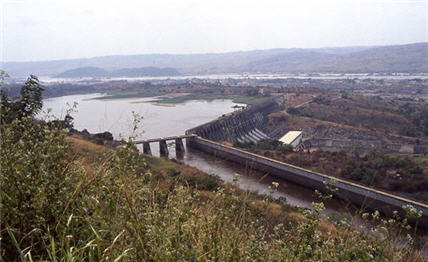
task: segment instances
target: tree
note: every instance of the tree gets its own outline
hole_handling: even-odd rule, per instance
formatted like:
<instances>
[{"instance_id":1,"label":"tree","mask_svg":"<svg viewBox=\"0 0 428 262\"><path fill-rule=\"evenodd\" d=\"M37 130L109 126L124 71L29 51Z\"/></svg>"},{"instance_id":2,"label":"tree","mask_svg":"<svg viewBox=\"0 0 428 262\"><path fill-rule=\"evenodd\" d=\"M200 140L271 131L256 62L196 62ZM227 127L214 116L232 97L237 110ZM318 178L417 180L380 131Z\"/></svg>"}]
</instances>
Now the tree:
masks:
<instances>
[{"instance_id":1,"label":"tree","mask_svg":"<svg viewBox=\"0 0 428 262\"><path fill-rule=\"evenodd\" d=\"M246 91L246 95L249 96L257 96L258 94L258 89L256 88L248 88Z\"/></svg>"},{"instance_id":2,"label":"tree","mask_svg":"<svg viewBox=\"0 0 428 262\"><path fill-rule=\"evenodd\" d=\"M20 97L11 99L4 90L0 90L1 101L0 106L1 119L0 117L1 124L6 124L10 123L15 119L20 119L24 117L34 117L41 110L43 105L42 98L43 87L40 83L38 78L34 75L30 75L22 87L20 93Z\"/></svg>"}]
</instances>

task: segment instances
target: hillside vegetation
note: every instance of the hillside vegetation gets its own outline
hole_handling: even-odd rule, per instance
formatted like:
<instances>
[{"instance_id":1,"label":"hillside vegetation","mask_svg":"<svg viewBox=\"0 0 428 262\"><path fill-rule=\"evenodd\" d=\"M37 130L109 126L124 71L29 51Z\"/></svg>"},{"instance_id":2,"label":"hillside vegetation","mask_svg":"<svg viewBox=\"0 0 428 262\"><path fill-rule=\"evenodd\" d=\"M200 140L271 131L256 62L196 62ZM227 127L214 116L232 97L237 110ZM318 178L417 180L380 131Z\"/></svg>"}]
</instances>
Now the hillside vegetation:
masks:
<instances>
[{"instance_id":1,"label":"hillside vegetation","mask_svg":"<svg viewBox=\"0 0 428 262\"><path fill-rule=\"evenodd\" d=\"M50 76L81 67L96 67L107 70L116 70L126 68L157 67L167 67L174 68L184 74L211 74L234 73L291 73L295 72L316 73L334 72L339 73L379 73L404 72L415 73L428 72L428 43L417 43L404 45L371 47L349 47L302 49L302 48L275 49L220 53L174 55L170 54L122 55L77 59L31 62L5 62L2 69L7 71L14 77L21 77L32 73L45 76Z\"/></svg>"},{"instance_id":2,"label":"hillside vegetation","mask_svg":"<svg viewBox=\"0 0 428 262\"><path fill-rule=\"evenodd\" d=\"M301 116L319 120L337 123L355 127L360 127L376 131L381 131L387 134L392 134L416 137L428 137L428 104L425 102L420 102L416 100L401 99L384 100L380 97L370 97L358 95L352 95L344 94L338 95L325 92L325 94L317 96L313 101L299 107L288 107L287 112L292 115Z\"/></svg>"},{"instance_id":3,"label":"hillside vegetation","mask_svg":"<svg viewBox=\"0 0 428 262\"><path fill-rule=\"evenodd\" d=\"M302 93L291 98L284 104L284 110L273 113L269 115L268 129L272 130L279 128L285 130L303 130L305 149L299 152L288 152L279 147L262 147L258 145L240 145L253 152L302 167L390 192L394 194L400 194L424 202L428 200L428 166L424 161L428 152L422 150L410 152L389 149L387 144L419 146L426 146L428 134L428 104L423 99L399 96L385 97L368 95L364 96L345 92L324 91L319 93ZM337 145L317 144L316 139L323 139L331 141L338 141ZM274 145L275 141L266 141L266 144ZM340 140L348 142L341 144Z\"/></svg>"},{"instance_id":4,"label":"hillside vegetation","mask_svg":"<svg viewBox=\"0 0 428 262\"><path fill-rule=\"evenodd\" d=\"M142 68L125 68L117 70L105 70L101 68L97 67L78 67L80 68L71 69L56 75L56 77L65 78L91 77L136 77L151 76L155 77L162 76L176 76L181 74L175 69L171 68L144 67Z\"/></svg>"},{"instance_id":5,"label":"hillside vegetation","mask_svg":"<svg viewBox=\"0 0 428 262\"><path fill-rule=\"evenodd\" d=\"M380 150L373 149L364 156L355 155L356 152L348 152L344 150L329 152L330 151L317 150L310 153L306 152L295 152L287 146L275 140L268 140L253 144L236 144L241 147L251 152L284 162L347 180L359 183L366 186L372 187L398 195L402 195L427 203L428 187L428 165L418 161L418 157L413 159L409 156L396 155L386 154Z\"/></svg>"},{"instance_id":6,"label":"hillside vegetation","mask_svg":"<svg viewBox=\"0 0 428 262\"><path fill-rule=\"evenodd\" d=\"M261 197L224 183L191 167L168 160L141 155L131 143L115 149L108 148L66 135L67 125L60 121L36 121L32 118L39 108L41 90L37 78L31 77L27 82L27 87L19 98L11 99L3 95L1 109L10 116L1 119L0 162L2 184L1 191L1 260L6 261L227 261L424 261L424 257L413 248L420 248L421 244L410 237L406 240L409 245L407 249L399 249L394 244L395 239L388 226L396 226L404 231L410 228L405 221L395 218L387 221L380 218L378 212L363 215L382 225L373 227L376 236L357 232L343 219L331 223L319 216L324 208L323 202L313 204L313 210L299 210L276 202L268 197ZM419 214L412 207L405 207L410 217ZM26 108L30 110L23 114L12 114ZM134 132L138 129L138 118L136 118ZM272 192L279 186L273 182Z\"/></svg>"}]
</instances>

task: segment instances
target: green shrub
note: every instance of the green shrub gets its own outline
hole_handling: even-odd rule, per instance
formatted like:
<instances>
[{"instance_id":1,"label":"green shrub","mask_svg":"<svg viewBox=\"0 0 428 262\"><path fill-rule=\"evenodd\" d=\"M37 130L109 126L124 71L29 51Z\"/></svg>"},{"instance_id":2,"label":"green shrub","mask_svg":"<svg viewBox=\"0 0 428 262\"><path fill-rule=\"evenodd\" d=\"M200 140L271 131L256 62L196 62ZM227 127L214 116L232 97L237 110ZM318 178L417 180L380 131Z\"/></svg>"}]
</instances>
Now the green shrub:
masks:
<instances>
[{"instance_id":1,"label":"green shrub","mask_svg":"<svg viewBox=\"0 0 428 262\"><path fill-rule=\"evenodd\" d=\"M180 175L181 172L180 171L173 168L170 168L167 170L168 176L172 177L176 177L176 176Z\"/></svg>"},{"instance_id":2,"label":"green shrub","mask_svg":"<svg viewBox=\"0 0 428 262\"><path fill-rule=\"evenodd\" d=\"M42 106L42 91L44 90L37 77L32 74L26 81L22 87L20 93L20 97L12 98L8 97L4 91L0 90L1 101L0 108L0 124L7 124L12 122L13 120L28 117L33 117L41 110ZM3 75L0 75L1 81Z\"/></svg>"},{"instance_id":3,"label":"green shrub","mask_svg":"<svg viewBox=\"0 0 428 262\"><path fill-rule=\"evenodd\" d=\"M2 217L2 228L9 228L14 231L17 238L21 238L35 228L45 231L60 224L61 219L70 215L71 200L76 198L84 172L81 165L70 161L67 157L70 145L65 141L65 132L59 129L52 129L45 123L34 124L33 119L27 117L16 119L9 125L1 127L0 149L1 153L0 162L2 178L1 203L2 214L8 214ZM22 244L27 245L40 245L41 243L28 237ZM2 248L13 253L14 248L10 242L3 242ZM2 239L5 239L6 232L2 230Z\"/></svg>"},{"instance_id":4,"label":"green shrub","mask_svg":"<svg viewBox=\"0 0 428 262\"><path fill-rule=\"evenodd\" d=\"M207 175L200 177L196 176L192 176L188 177L185 178L191 186L194 186L201 190L207 190L211 191L216 190L219 186L219 179L217 176L213 175Z\"/></svg>"}]
</instances>

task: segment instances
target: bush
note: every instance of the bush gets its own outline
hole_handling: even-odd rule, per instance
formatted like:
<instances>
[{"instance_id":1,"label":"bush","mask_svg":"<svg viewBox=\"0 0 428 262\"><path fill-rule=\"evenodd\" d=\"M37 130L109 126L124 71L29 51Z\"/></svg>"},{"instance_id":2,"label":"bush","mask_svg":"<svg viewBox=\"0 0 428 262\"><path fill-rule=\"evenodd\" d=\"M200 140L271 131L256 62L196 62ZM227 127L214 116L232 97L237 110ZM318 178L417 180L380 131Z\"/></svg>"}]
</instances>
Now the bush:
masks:
<instances>
[{"instance_id":1,"label":"bush","mask_svg":"<svg viewBox=\"0 0 428 262\"><path fill-rule=\"evenodd\" d=\"M20 97L12 98L8 97L2 89L0 92L1 99L0 110L0 124L4 124L11 123L15 119L19 119L27 117L33 117L41 110L42 106L42 91L44 90L37 77L32 74L26 81L22 87L20 93Z\"/></svg>"},{"instance_id":2,"label":"bush","mask_svg":"<svg viewBox=\"0 0 428 262\"><path fill-rule=\"evenodd\" d=\"M173 168L169 168L167 171L168 176L172 177L176 177L176 176L180 175L181 172L180 171Z\"/></svg>"},{"instance_id":3,"label":"bush","mask_svg":"<svg viewBox=\"0 0 428 262\"><path fill-rule=\"evenodd\" d=\"M313 102L320 104L329 105L331 104L331 100L329 98L322 96L317 96L317 97L313 99Z\"/></svg>"},{"instance_id":4,"label":"bush","mask_svg":"<svg viewBox=\"0 0 428 262\"><path fill-rule=\"evenodd\" d=\"M13 120L11 124L1 127L0 149L1 153L0 162L2 178L1 203L2 214L8 214L1 219L2 228L8 228L14 231L16 238L21 239L29 232L36 228L41 231L46 232L59 225L61 220L70 215L71 207L69 201L78 197L74 194L79 188L79 184L84 177L84 172L79 164L71 162L67 158L69 146L65 140L65 131L58 129L52 129L45 123L34 124L33 119L27 117ZM2 248L10 254L17 254L14 246L10 241L2 242ZM25 246L40 246L41 242L27 237L21 244ZM1 239L8 239L7 233L3 230Z\"/></svg>"},{"instance_id":5,"label":"bush","mask_svg":"<svg viewBox=\"0 0 428 262\"><path fill-rule=\"evenodd\" d=\"M216 190L219 186L219 179L217 176L213 175L205 175L205 176L198 177L200 176L195 176L185 177L186 181L192 186L196 187L201 190L207 190L211 191Z\"/></svg>"},{"instance_id":6,"label":"bush","mask_svg":"<svg viewBox=\"0 0 428 262\"><path fill-rule=\"evenodd\" d=\"M299 108L291 107L287 109L287 113L288 113L292 115L302 115L302 113L300 109Z\"/></svg>"}]
</instances>

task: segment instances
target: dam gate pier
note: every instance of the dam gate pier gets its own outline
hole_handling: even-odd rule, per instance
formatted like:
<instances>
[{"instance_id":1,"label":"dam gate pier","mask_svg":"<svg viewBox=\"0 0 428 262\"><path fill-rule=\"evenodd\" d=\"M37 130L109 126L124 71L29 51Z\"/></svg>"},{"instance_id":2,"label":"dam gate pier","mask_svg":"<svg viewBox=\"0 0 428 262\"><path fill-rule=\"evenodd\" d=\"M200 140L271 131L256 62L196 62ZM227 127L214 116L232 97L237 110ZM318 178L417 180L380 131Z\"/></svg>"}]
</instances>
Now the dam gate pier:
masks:
<instances>
[{"instance_id":1,"label":"dam gate pier","mask_svg":"<svg viewBox=\"0 0 428 262\"><path fill-rule=\"evenodd\" d=\"M169 153L167 142L168 141L174 141L175 143L175 149L177 154L181 154L185 152L185 148L184 146L183 139L186 139L195 137L197 135L191 134L189 135L174 136L168 137L156 138L137 141L134 141L133 144L142 144L143 146L143 153L146 154L152 155L152 152L150 147L150 143L154 143L158 142L159 144L159 148L160 156L167 157L168 157Z\"/></svg>"}]
</instances>

